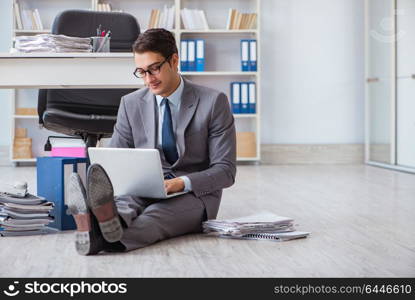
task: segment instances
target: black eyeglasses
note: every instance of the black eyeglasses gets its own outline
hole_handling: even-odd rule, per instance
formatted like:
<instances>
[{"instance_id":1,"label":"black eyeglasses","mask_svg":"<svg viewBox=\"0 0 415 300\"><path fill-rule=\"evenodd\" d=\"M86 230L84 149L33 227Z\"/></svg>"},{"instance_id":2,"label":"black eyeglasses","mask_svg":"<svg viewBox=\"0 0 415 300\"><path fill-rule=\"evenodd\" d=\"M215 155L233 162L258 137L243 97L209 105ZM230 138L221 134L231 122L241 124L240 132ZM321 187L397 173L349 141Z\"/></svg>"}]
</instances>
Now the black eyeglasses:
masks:
<instances>
[{"instance_id":1,"label":"black eyeglasses","mask_svg":"<svg viewBox=\"0 0 415 300\"><path fill-rule=\"evenodd\" d=\"M165 62L166 63L169 59L171 57L167 57L165 60L157 65L148 67L148 70L145 70L141 68L136 68L134 72L132 73L138 78L144 78L146 75L146 73L149 73L149 75L158 75L160 72L161 68Z\"/></svg>"}]
</instances>

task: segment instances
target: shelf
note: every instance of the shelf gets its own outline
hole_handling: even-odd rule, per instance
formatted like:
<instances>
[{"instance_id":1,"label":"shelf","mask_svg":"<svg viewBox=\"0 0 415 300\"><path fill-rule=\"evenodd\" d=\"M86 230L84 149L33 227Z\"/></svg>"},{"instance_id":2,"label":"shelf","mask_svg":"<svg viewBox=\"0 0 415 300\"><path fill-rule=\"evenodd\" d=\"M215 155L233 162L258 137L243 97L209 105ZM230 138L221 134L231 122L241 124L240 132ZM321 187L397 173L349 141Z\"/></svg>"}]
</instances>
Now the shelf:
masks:
<instances>
[{"instance_id":1,"label":"shelf","mask_svg":"<svg viewBox=\"0 0 415 300\"><path fill-rule=\"evenodd\" d=\"M235 34L257 34L259 30L255 29L235 29L231 30L223 29L219 29L199 30L177 29L168 30L174 34L177 32L180 34ZM15 29L14 32L16 34L44 34L51 33L50 29L43 30L39 30L21 29L22 30ZM142 29L143 33L146 29Z\"/></svg>"},{"instance_id":2,"label":"shelf","mask_svg":"<svg viewBox=\"0 0 415 300\"><path fill-rule=\"evenodd\" d=\"M191 33L200 34L247 34L245 33L252 34L257 34L259 30L255 29L235 29L231 30L223 29L219 29L199 30L195 30L181 29L180 28L179 33L184 34L193 34Z\"/></svg>"},{"instance_id":3,"label":"shelf","mask_svg":"<svg viewBox=\"0 0 415 300\"><path fill-rule=\"evenodd\" d=\"M181 75L188 76L240 76L242 75L247 76L256 76L257 74L257 72L252 72L232 71L228 72L214 71L206 71L204 72L181 72L180 71Z\"/></svg>"},{"instance_id":4,"label":"shelf","mask_svg":"<svg viewBox=\"0 0 415 300\"><path fill-rule=\"evenodd\" d=\"M235 118L255 118L259 115L255 114L233 114Z\"/></svg>"},{"instance_id":5,"label":"shelf","mask_svg":"<svg viewBox=\"0 0 415 300\"><path fill-rule=\"evenodd\" d=\"M237 161L259 161L259 157L239 157L238 156Z\"/></svg>"},{"instance_id":6,"label":"shelf","mask_svg":"<svg viewBox=\"0 0 415 300\"><path fill-rule=\"evenodd\" d=\"M36 158L19 159L20 158L14 159L15 158L11 159L11 162L36 162Z\"/></svg>"},{"instance_id":7,"label":"shelf","mask_svg":"<svg viewBox=\"0 0 415 300\"><path fill-rule=\"evenodd\" d=\"M38 116L36 115L14 115L12 116L16 119L38 119Z\"/></svg>"},{"instance_id":8,"label":"shelf","mask_svg":"<svg viewBox=\"0 0 415 300\"><path fill-rule=\"evenodd\" d=\"M27 29L29 30L24 29L20 30L16 29L14 31L15 34L43 34L50 33L51 31L50 29L42 30L31 30Z\"/></svg>"}]
</instances>

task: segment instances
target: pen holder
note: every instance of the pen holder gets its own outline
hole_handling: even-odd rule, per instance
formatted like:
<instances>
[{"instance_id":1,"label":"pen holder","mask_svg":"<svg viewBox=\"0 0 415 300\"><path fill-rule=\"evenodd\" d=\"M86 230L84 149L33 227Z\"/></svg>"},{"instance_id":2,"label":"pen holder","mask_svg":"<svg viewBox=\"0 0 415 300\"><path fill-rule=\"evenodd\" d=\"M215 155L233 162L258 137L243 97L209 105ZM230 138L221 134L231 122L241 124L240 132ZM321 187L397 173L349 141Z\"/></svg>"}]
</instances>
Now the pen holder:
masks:
<instances>
[{"instance_id":1,"label":"pen holder","mask_svg":"<svg viewBox=\"0 0 415 300\"><path fill-rule=\"evenodd\" d=\"M93 36L95 37L91 37L92 42L92 46L93 52L110 52L110 37L97 37Z\"/></svg>"}]
</instances>

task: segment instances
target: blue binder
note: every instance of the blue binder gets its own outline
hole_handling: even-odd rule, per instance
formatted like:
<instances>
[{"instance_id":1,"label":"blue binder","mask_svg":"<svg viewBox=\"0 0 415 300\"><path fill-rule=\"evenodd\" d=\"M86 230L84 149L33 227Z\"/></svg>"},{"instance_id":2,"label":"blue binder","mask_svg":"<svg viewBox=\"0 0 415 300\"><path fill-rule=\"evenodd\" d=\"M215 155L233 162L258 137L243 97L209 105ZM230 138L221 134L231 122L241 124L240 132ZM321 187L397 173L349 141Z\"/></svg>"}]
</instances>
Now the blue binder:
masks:
<instances>
[{"instance_id":1,"label":"blue binder","mask_svg":"<svg viewBox=\"0 0 415 300\"><path fill-rule=\"evenodd\" d=\"M240 83L238 82L231 82L231 94L232 112L235 114L239 114L240 112Z\"/></svg>"},{"instance_id":2,"label":"blue binder","mask_svg":"<svg viewBox=\"0 0 415 300\"><path fill-rule=\"evenodd\" d=\"M241 40L241 70L244 71L249 71L249 40Z\"/></svg>"},{"instance_id":3,"label":"blue binder","mask_svg":"<svg viewBox=\"0 0 415 300\"><path fill-rule=\"evenodd\" d=\"M188 51L187 55L188 61L188 66L187 71L196 71L196 60L195 62L196 56L196 45L195 40L188 40Z\"/></svg>"},{"instance_id":4,"label":"blue binder","mask_svg":"<svg viewBox=\"0 0 415 300\"><path fill-rule=\"evenodd\" d=\"M240 113L245 114L249 113L249 102L248 104L249 98L249 94L248 83L246 82L241 82L240 85L241 92L239 93L241 94L240 99L241 104Z\"/></svg>"},{"instance_id":5,"label":"blue binder","mask_svg":"<svg viewBox=\"0 0 415 300\"><path fill-rule=\"evenodd\" d=\"M181 64L180 68L182 72L184 72L188 71L188 41L186 40L181 40L181 50L180 60Z\"/></svg>"},{"instance_id":6,"label":"blue binder","mask_svg":"<svg viewBox=\"0 0 415 300\"><path fill-rule=\"evenodd\" d=\"M65 195L68 192L67 185L69 177L72 172L82 171L81 178L86 178L87 158L76 158L54 157L37 157L37 194L54 203L54 209L50 212L54 219L48 226L61 230L69 230L76 229L76 225L72 216L67 214L67 206L65 203Z\"/></svg>"},{"instance_id":7,"label":"blue binder","mask_svg":"<svg viewBox=\"0 0 415 300\"><path fill-rule=\"evenodd\" d=\"M249 82L249 101L248 99L249 105L249 113L255 114L256 112L256 83L254 82Z\"/></svg>"},{"instance_id":8,"label":"blue binder","mask_svg":"<svg viewBox=\"0 0 415 300\"><path fill-rule=\"evenodd\" d=\"M196 40L196 71L201 72L205 71L205 41L201 39L197 39L199 40Z\"/></svg>"},{"instance_id":9,"label":"blue binder","mask_svg":"<svg viewBox=\"0 0 415 300\"><path fill-rule=\"evenodd\" d=\"M257 71L257 41L254 39L250 40L249 41L249 71Z\"/></svg>"}]
</instances>

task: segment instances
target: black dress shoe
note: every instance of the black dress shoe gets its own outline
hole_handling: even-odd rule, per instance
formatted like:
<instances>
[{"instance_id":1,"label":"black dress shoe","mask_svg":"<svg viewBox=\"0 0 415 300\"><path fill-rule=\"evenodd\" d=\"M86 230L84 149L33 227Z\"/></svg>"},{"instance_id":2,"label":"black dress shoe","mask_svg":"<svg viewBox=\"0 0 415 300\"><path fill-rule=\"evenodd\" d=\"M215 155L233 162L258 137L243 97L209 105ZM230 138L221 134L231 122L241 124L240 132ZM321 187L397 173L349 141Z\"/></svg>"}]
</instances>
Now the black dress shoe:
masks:
<instances>
[{"instance_id":1,"label":"black dress shoe","mask_svg":"<svg viewBox=\"0 0 415 300\"><path fill-rule=\"evenodd\" d=\"M96 218L103 237L108 242L117 242L122 238L123 230L115 203L114 198L114 194L112 184L108 176L103 167L98 164L94 164L89 167L87 174L87 203L88 207L92 212Z\"/></svg>"}]
</instances>

